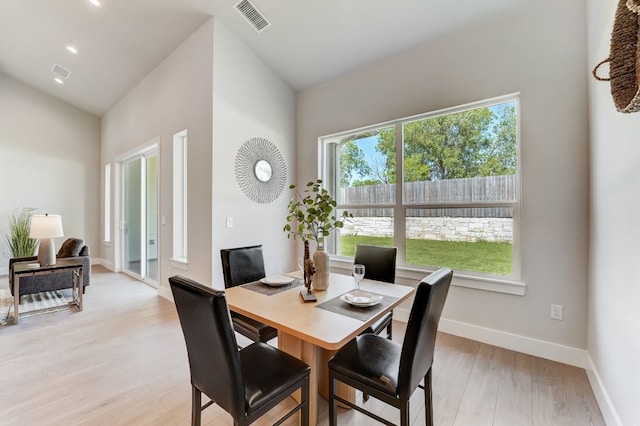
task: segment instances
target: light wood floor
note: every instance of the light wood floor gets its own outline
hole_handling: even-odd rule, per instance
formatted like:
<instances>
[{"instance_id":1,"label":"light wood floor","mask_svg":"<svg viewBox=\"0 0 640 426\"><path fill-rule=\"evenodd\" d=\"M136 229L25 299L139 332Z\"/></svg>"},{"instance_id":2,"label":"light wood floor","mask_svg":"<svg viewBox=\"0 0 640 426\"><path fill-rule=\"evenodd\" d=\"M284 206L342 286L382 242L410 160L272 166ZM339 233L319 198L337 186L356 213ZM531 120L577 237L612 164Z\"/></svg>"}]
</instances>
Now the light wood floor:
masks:
<instances>
[{"instance_id":1,"label":"light wood floor","mask_svg":"<svg viewBox=\"0 0 640 426\"><path fill-rule=\"evenodd\" d=\"M23 319L19 325L0 327L0 425L188 425L190 421L190 386L186 351L174 304L157 296L155 290L124 275L112 273L98 266L93 268L92 283L85 295L83 313L74 309ZM584 370L441 333L437 340L433 374L435 425L604 425ZM215 405L203 412L203 425L232 425L232 419ZM339 425L368 425L376 423L353 410L340 410ZM417 390L412 400L412 425L424 425L423 391ZM396 422L396 411L371 398L365 406ZM262 425L271 424L294 403L287 401L255 424ZM327 425L327 402L321 398L319 405L320 424ZM395 323L395 339L401 340L404 327ZM290 419L289 425L297 424L296 419Z\"/></svg>"}]
</instances>

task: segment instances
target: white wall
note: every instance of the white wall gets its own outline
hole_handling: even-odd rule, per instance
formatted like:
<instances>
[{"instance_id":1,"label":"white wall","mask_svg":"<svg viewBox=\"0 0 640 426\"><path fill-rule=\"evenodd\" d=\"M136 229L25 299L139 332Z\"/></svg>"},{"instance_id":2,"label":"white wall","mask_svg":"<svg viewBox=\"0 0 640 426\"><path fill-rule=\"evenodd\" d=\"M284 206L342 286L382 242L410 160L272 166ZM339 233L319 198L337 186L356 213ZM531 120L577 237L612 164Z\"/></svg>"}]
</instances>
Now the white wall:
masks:
<instances>
[{"instance_id":1,"label":"white wall","mask_svg":"<svg viewBox=\"0 0 640 426\"><path fill-rule=\"evenodd\" d=\"M591 138L591 241L588 321L588 349L593 369L590 378L608 424L640 425L640 365L638 361L640 353L640 274L636 263L640 257L640 166L640 113L626 114L616 112L608 83L589 79ZM617 1L588 0L588 68L592 68L603 59L609 56L610 41ZM606 75L608 70L605 66L599 74Z\"/></svg>"},{"instance_id":2,"label":"white wall","mask_svg":"<svg viewBox=\"0 0 640 426\"><path fill-rule=\"evenodd\" d=\"M160 295L168 296L167 277L179 273L219 288L224 288L219 251L223 248L263 243L267 273L277 273L294 269L293 246L282 231L288 198L286 191L274 203L258 204L246 198L235 181L234 163L238 148L248 139L261 136L275 144L284 156L288 169L288 183L293 181L294 144L295 94L283 81L217 19L211 18L103 117L103 141L102 164L106 164L156 137L160 138L160 213L167 220L160 230ZM188 130L188 270L171 267L172 233L172 200L171 196L172 136L183 129ZM108 263L115 263L115 244L103 247L103 256ZM233 217L234 227L226 228L226 217Z\"/></svg>"},{"instance_id":3,"label":"white wall","mask_svg":"<svg viewBox=\"0 0 640 426\"><path fill-rule=\"evenodd\" d=\"M459 287L452 287L444 313L445 320L478 331L492 330L492 334L537 345L541 343L583 358L586 347L588 228L588 154L586 38L586 15L584 2L580 0L541 0L528 4L486 24L391 58L298 94L297 123L298 155L298 184L316 178L318 167L318 136L516 92L521 92L522 192L522 277L527 286L525 297ZM564 321L550 320L549 313L551 303L564 305Z\"/></svg>"},{"instance_id":4,"label":"white wall","mask_svg":"<svg viewBox=\"0 0 640 426\"><path fill-rule=\"evenodd\" d=\"M180 273L205 283L211 282L211 224L212 122L213 19L209 19L109 111L103 116L101 165L115 164L116 159L159 137L159 158L160 216L165 218L165 224L159 227L160 294L167 296L170 292L168 288L168 276ZM172 153L173 135L185 129L188 131L188 271L171 267L172 243ZM108 266L115 265L119 214L116 200L112 200L112 245L102 246L102 256ZM112 166L112 180L116 177L117 169ZM114 191L116 186L114 179L111 186ZM105 189L102 183L101 192Z\"/></svg>"},{"instance_id":5,"label":"white wall","mask_svg":"<svg viewBox=\"0 0 640 426\"><path fill-rule=\"evenodd\" d=\"M8 231L8 217L16 208L33 207L38 209L37 213L61 214L65 236L85 239L95 257L99 252L99 167L100 119L21 83L0 73L0 201L0 275L7 275L8 257L3 254L8 249L4 236ZM57 249L65 238L60 238L55 240Z\"/></svg>"},{"instance_id":6,"label":"white wall","mask_svg":"<svg viewBox=\"0 0 640 426\"><path fill-rule=\"evenodd\" d=\"M294 182L295 140L295 94L289 86L218 20L215 21L213 86L214 116L213 187L213 275L214 287L224 288L219 249L258 244L262 244L267 275L296 269L293 253L294 247L283 230L289 197L288 184ZM270 204L258 204L246 197L236 182L234 170L234 162L239 148L245 141L255 137L265 138L274 144L282 154L287 165L287 184L283 194ZM226 228L226 217L233 217L233 228Z\"/></svg>"}]
</instances>

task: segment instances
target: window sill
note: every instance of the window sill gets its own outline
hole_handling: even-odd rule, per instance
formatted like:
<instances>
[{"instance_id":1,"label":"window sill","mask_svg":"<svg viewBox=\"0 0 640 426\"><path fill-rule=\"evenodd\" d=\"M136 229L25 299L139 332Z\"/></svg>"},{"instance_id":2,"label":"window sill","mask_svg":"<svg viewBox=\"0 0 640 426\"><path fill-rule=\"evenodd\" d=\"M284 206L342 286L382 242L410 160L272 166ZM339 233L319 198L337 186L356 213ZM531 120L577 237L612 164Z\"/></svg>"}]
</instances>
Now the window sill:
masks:
<instances>
[{"instance_id":1,"label":"window sill","mask_svg":"<svg viewBox=\"0 0 640 426\"><path fill-rule=\"evenodd\" d=\"M521 296L525 296L526 287L525 283L507 278L503 279L495 277L478 276L466 274L459 274L454 272L454 278L451 285L461 287ZM396 272L396 282L403 284L405 280L409 283L419 281L432 271L427 269L421 269L406 267L399 267ZM350 274L353 260L344 258L331 258L330 263L331 267L338 272L346 274Z\"/></svg>"},{"instance_id":2,"label":"window sill","mask_svg":"<svg viewBox=\"0 0 640 426\"><path fill-rule=\"evenodd\" d=\"M188 271L188 262L186 258L171 258L171 266L174 268L183 270Z\"/></svg>"}]
</instances>

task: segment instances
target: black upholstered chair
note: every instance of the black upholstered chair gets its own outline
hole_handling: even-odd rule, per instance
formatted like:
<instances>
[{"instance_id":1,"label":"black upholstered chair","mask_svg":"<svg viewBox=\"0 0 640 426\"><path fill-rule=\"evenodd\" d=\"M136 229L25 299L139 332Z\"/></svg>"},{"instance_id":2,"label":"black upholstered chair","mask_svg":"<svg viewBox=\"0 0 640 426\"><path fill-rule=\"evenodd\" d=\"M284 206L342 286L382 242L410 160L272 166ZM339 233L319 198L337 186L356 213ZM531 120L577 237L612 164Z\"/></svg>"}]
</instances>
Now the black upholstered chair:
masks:
<instances>
[{"instance_id":1,"label":"black upholstered chair","mask_svg":"<svg viewBox=\"0 0 640 426\"><path fill-rule=\"evenodd\" d=\"M365 265L365 278L380 281L391 283L395 282L397 248L393 247L388 247L357 244L354 259L354 264L361 264ZM392 339L392 325L393 311L390 311L362 332L365 333L381 334L385 329L387 339Z\"/></svg>"},{"instance_id":2,"label":"black upholstered chair","mask_svg":"<svg viewBox=\"0 0 640 426\"><path fill-rule=\"evenodd\" d=\"M169 280L184 336L189 360L192 389L192 425L201 425L201 411L215 403L231 415L235 425L249 425L291 395L294 391L301 390L301 401L279 421L284 421L299 411L301 415L300 424L309 425L309 366L296 358L265 343L256 342L238 351L224 292L207 287L181 276L173 276ZM212 401L202 405L202 392Z\"/></svg>"},{"instance_id":3,"label":"black upholstered chair","mask_svg":"<svg viewBox=\"0 0 640 426\"><path fill-rule=\"evenodd\" d=\"M258 280L265 277L265 270L262 249L261 245L226 249L222 249L221 254L223 274L224 278L225 288L229 288ZM266 342L276 337L278 333L276 329L239 313L231 312L234 329L241 334L256 342Z\"/></svg>"},{"instance_id":4,"label":"black upholstered chair","mask_svg":"<svg viewBox=\"0 0 640 426\"><path fill-rule=\"evenodd\" d=\"M338 351L329 362L329 426L337 425L337 401L341 402L389 426L394 424L336 395L336 382L340 381L399 409L400 413L400 426L410 425L409 402L411 396L418 386L423 388L425 393L425 409L426 425L431 426L433 422L432 391L432 367L437 328L453 274L450 268L443 268L426 277L418 285L402 345L374 334L361 334ZM419 383L424 379L424 387Z\"/></svg>"}]
</instances>

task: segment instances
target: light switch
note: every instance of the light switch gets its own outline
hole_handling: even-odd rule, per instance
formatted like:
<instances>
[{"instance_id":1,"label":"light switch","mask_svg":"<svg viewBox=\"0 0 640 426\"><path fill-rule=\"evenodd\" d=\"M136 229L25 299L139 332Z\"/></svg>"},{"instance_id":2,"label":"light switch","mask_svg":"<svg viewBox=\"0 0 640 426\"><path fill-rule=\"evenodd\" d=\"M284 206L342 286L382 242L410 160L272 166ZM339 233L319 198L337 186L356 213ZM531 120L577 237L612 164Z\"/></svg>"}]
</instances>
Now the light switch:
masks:
<instances>
[{"instance_id":1,"label":"light switch","mask_svg":"<svg viewBox=\"0 0 640 426\"><path fill-rule=\"evenodd\" d=\"M226 217L226 227L228 228L232 228L233 226L233 217Z\"/></svg>"}]
</instances>

